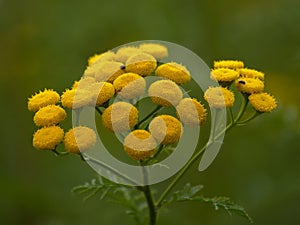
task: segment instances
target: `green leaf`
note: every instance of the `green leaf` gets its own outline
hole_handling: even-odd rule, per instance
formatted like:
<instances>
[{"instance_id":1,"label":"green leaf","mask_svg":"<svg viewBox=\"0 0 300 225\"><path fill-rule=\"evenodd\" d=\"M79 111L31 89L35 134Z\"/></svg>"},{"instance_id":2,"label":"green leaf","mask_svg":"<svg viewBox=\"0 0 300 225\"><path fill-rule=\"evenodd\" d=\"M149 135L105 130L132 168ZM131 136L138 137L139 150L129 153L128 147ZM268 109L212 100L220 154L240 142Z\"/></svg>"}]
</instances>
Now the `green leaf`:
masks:
<instances>
[{"instance_id":1,"label":"green leaf","mask_svg":"<svg viewBox=\"0 0 300 225\"><path fill-rule=\"evenodd\" d=\"M97 178L99 179L94 179L91 181L79 186L73 188L72 192L80 195L84 195L84 202L94 196L99 196L101 200L105 200L111 203L117 204L127 208L126 213L134 218L138 225L142 225L146 223L148 214L144 212L147 210L147 203L146 203L142 193L136 188L138 187L127 186L115 183L101 177Z\"/></svg>"},{"instance_id":2,"label":"green leaf","mask_svg":"<svg viewBox=\"0 0 300 225\"><path fill-rule=\"evenodd\" d=\"M210 197L205 197L201 195L198 195L201 190L202 190L203 186L199 185L195 186L191 186L191 184L187 183L183 188L183 189L175 192L167 199L163 202L163 206L168 205L172 203L179 202L193 201L196 202L209 203L213 205L216 211L217 210L222 209L226 211L229 215L233 215L230 213L235 213L245 218L250 222L252 223L253 222L251 218L245 210L244 208L232 202L228 197L224 197L220 196L209 198Z\"/></svg>"},{"instance_id":3,"label":"green leaf","mask_svg":"<svg viewBox=\"0 0 300 225\"><path fill-rule=\"evenodd\" d=\"M184 189L174 192L173 193L167 200L165 200L163 204L165 205L177 202L192 200L193 200L193 197L201 191L203 187L202 185L193 186L192 187L190 183L188 183L182 188Z\"/></svg>"}]
</instances>

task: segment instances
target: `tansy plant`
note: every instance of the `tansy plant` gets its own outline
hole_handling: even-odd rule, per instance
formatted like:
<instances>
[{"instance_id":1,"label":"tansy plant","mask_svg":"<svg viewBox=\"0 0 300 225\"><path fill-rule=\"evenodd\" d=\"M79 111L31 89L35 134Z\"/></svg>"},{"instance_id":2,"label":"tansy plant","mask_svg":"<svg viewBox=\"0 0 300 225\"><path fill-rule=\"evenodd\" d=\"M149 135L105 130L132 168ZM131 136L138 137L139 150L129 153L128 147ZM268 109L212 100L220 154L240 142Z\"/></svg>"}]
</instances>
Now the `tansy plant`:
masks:
<instances>
[{"instance_id":1,"label":"tansy plant","mask_svg":"<svg viewBox=\"0 0 300 225\"><path fill-rule=\"evenodd\" d=\"M122 46L114 50L94 55L88 59L88 65L81 79L75 82L71 88L65 90L61 95L52 89L46 89L35 94L28 100L28 110L35 113L33 119L38 129L33 136L33 145L36 149L51 151L58 156L70 154L78 155L92 166L99 174L98 178L73 189L75 193L86 194L87 199L99 193L100 198L128 207L127 212L139 224L156 225L159 210L175 202L195 201L201 203L210 203L217 209L221 208L229 213L234 212L252 221L245 210L225 197L206 197L201 194L202 185L192 186L189 182L180 189L173 191L175 186L195 162L207 157L206 165L200 164L200 170L204 170L217 154L212 149L213 145L221 142L220 137L234 127L244 125L263 113L268 113L276 109L276 101L273 96L264 91L264 73L253 69L246 68L242 61L232 60L214 61L214 68L205 73L195 70L198 64L189 64L191 58L185 56L185 60L180 61L180 54L165 42L151 42L147 41ZM73 127L66 131L59 125L67 116L68 109L72 109ZM210 124L210 136L207 141L194 130L205 126ZM161 174L165 174L166 185L164 190L153 190L154 184L165 180L161 178L152 178ZM87 111L93 112L92 125L81 117ZM208 84L195 88L200 76ZM186 136L191 139L182 147L181 141ZM106 161L105 157L114 160L122 166ZM181 156L170 162L166 161L178 154ZM178 166L182 162L186 163L179 168L173 169L173 165ZM193 151L188 150L196 140ZM218 125L220 120L225 121L224 125ZM128 170L125 164L129 164Z\"/></svg>"}]
</instances>

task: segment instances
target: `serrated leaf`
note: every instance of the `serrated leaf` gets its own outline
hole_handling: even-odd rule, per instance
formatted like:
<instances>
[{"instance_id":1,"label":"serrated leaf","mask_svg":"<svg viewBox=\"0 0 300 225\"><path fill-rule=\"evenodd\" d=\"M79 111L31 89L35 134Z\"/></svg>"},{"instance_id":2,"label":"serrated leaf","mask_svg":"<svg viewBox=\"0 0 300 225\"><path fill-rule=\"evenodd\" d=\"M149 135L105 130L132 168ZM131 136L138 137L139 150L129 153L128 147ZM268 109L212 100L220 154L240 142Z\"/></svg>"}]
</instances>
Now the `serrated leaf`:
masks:
<instances>
[{"instance_id":1,"label":"serrated leaf","mask_svg":"<svg viewBox=\"0 0 300 225\"><path fill-rule=\"evenodd\" d=\"M73 188L72 192L80 195L84 195L84 201L85 201L97 195L99 196L101 200L105 200L109 202L117 204L127 208L126 213L134 218L137 224L141 225L145 224L147 217L144 216L148 214L143 212L147 209L147 203L146 203L142 193L138 191L136 187L121 185L105 179L99 177L99 179L94 179L89 182L87 182L83 185L78 186Z\"/></svg>"},{"instance_id":2,"label":"serrated leaf","mask_svg":"<svg viewBox=\"0 0 300 225\"><path fill-rule=\"evenodd\" d=\"M206 203L210 203L214 205L215 210L224 209L230 216L232 211L233 212L245 218L251 223L253 222L252 218L251 218L243 207L233 202L227 197L219 196L210 198L201 196L197 196L192 200L194 201L198 201Z\"/></svg>"},{"instance_id":3,"label":"serrated leaf","mask_svg":"<svg viewBox=\"0 0 300 225\"><path fill-rule=\"evenodd\" d=\"M198 195L201 190L202 190L203 186L202 185L190 186L192 185L188 183L180 190L175 192L167 199L163 202L163 205L168 205L172 203L178 202L195 201L195 202L210 203L214 206L215 210L224 209L230 216L232 212L233 212L245 218L250 222L252 223L253 222L251 218L245 210L244 208L239 205L232 202L228 197L224 197L220 196L210 198L199 195Z\"/></svg>"},{"instance_id":4,"label":"serrated leaf","mask_svg":"<svg viewBox=\"0 0 300 225\"><path fill-rule=\"evenodd\" d=\"M173 193L165 202L164 200L164 205L169 204L176 202L192 200L194 196L200 192L203 187L202 185L191 186L191 185L192 184L188 183L182 188L184 189L174 192Z\"/></svg>"}]
</instances>

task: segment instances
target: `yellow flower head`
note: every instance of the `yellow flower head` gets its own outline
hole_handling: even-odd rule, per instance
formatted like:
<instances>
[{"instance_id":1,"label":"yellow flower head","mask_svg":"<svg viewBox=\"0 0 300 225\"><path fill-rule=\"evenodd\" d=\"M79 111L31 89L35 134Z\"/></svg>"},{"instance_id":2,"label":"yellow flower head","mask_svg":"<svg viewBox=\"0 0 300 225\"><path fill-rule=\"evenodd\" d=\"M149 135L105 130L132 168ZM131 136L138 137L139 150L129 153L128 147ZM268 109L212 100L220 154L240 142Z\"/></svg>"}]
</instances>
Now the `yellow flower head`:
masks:
<instances>
[{"instance_id":1,"label":"yellow flower head","mask_svg":"<svg viewBox=\"0 0 300 225\"><path fill-rule=\"evenodd\" d=\"M36 131L33 136L33 145L36 149L43 150L54 150L56 147L62 140L64 136L64 130L57 126L51 126L49 127L44 127Z\"/></svg>"},{"instance_id":2,"label":"yellow flower head","mask_svg":"<svg viewBox=\"0 0 300 225\"><path fill-rule=\"evenodd\" d=\"M48 105L55 104L58 102L59 102L60 98L59 94L57 92L50 89L46 89L43 91L39 91L41 92L37 93L30 98L28 100L28 110L31 111L35 112L39 110L41 108Z\"/></svg>"},{"instance_id":3,"label":"yellow flower head","mask_svg":"<svg viewBox=\"0 0 300 225\"><path fill-rule=\"evenodd\" d=\"M273 111L277 106L276 100L274 97L267 93L254 93L249 96L249 101L255 110L262 113L269 112Z\"/></svg>"},{"instance_id":4,"label":"yellow flower head","mask_svg":"<svg viewBox=\"0 0 300 225\"><path fill-rule=\"evenodd\" d=\"M207 113L206 114L206 110L202 104L195 99L189 98L183 98L179 103L176 108L178 116L183 124L189 126L194 126L201 125L205 122Z\"/></svg>"},{"instance_id":5,"label":"yellow flower head","mask_svg":"<svg viewBox=\"0 0 300 225\"><path fill-rule=\"evenodd\" d=\"M89 90L91 94L91 104L95 105L96 106L100 106L102 105L113 97L115 93L115 90L112 84L107 82L97 82L91 85Z\"/></svg>"},{"instance_id":6,"label":"yellow flower head","mask_svg":"<svg viewBox=\"0 0 300 225\"><path fill-rule=\"evenodd\" d=\"M214 67L215 69L222 68L235 69L239 69L244 67L244 63L242 61L234 60L223 60L219 61L215 61L214 63Z\"/></svg>"},{"instance_id":7,"label":"yellow flower head","mask_svg":"<svg viewBox=\"0 0 300 225\"><path fill-rule=\"evenodd\" d=\"M231 69L225 68L217 68L219 69L214 69L212 70L210 75L211 79L220 82L229 82L233 81L239 77L239 72L236 71Z\"/></svg>"},{"instance_id":8,"label":"yellow flower head","mask_svg":"<svg viewBox=\"0 0 300 225\"><path fill-rule=\"evenodd\" d=\"M116 53L116 61L118 61L124 63L125 63L130 56L135 55L143 52L138 48L133 46L127 46L119 48L117 52Z\"/></svg>"},{"instance_id":9,"label":"yellow flower head","mask_svg":"<svg viewBox=\"0 0 300 225\"><path fill-rule=\"evenodd\" d=\"M154 43L144 43L139 46L139 49L144 52L150 54L156 58L158 60L165 58L168 56L168 49L164 46L160 44Z\"/></svg>"},{"instance_id":10,"label":"yellow flower head","mask_svg":"<svg viewBox=\"0 0 300 225\"><path fill-rule=\"evenodd\" d=\"M102 115L102 120L104 127L105 127L111 131L116 132L122 132L127 131L133 128L138 122L138 109L129 103L123 102L118 102L111 105L107 108L104 111Z\"/></svg>"},{"instance_id":11,"label":"yellow flower head","mask_svg":"<svg viewBox=\"0 0 300 225\"><path fill-rule=\"evenodd\" d=\"M94 84L96 82L95 78L91 77L84 77L78 81L78 84L76 88L80 89L84 89L88 90L92 84Z\"/></svg>"},{"instance_id":12,"label":"yellow flower head","mask_svg":"<svg viewBox=\"0 0 300 225\"><path fill-rule=\"evenodd\" d=\"M178 142L181 136L182 132L182 125L180 121L174 117L169 115L161 115L156 117L150 122L149 126L149 130L152 135L158 142L158 143L165 144L173 144Z\"/></svg>"},{"instance_id":13,"label":"yellow flower head","mask_svg":"<svg viewBox=\"0 0 300 225\"><path fill-rule=\"evenodd\" d=\"M89 66L95 63L97 63L101 61L113 61L115 58L116 57L114 52L110 51L106 51L108 52L105 52L101 54L96 54L88 59L88 64Z\"/></svg>"},{"instance_id":14,"label":"yellow flower head","mask_svg":"<svg viewBox=\"0 0 300 225\"><path fill-rule=\"evenodd\" d=\"M234 93L226 88L222 87L209 87L204 94L204 96L205 100L209 103L210 107L214 108L218 108L229 107L233 106L235 98L234 97Z\"/></svg>"},{"instance_id":15,"label":"yellow flower head","mask_svg":"<svg viewBox=\"0 0 300 225\"><path fill-rule=\"evenodd\" d=\"M118 94L118 97L126 99L133 99L138 97L142 95L145 91L146 87L146 83L145 79L137 74L133 73L124 73L115 80L114 79L113 85L115 89Z\"/></svg>"},{"instance_id":16,"label":"yellow flower head","mask_svg":"<svg viewBox=\"0 0 300 225\"><path fill-rule=\"evenodd\" d=\"M248 94L254 93L258 93L263 91L264 89L264 82L258 79L254 78L240 78L235 81L235 84L238 90L244 93L250 93Z\"/></svg>"},{"instance_id":17,"label":"yellow flower head","mask_svg":"<svg viewBox=\"0 0 300 225\"><path fill-rule=\"evenodd\" d=\"M96 65L95 66L95 77L97 81L102 82L108 82L112 83L116 78L124 73L123 66L124 68L124 64L119 62L112 62L104 61L106 62L102 62Z\"/></svg>"},{"instance_id":18,"label":"yellow flower head","mask_svg":"<svg viewBox=\"0 0 300 225\"><path fill-rule=\"evenodd\" d=\"M79 85L79 81L74 81L73 86L72 84L72 89L76 89L78 86Z\"/></svg>"},{"instance_id":19,"label":"yellow flower head","mask_svg":"<svg viewBox=\"0 0 300 225\"><path fill-rule=\"evenodd\" d=\"M264 73L253 69L243 68L241 69L238 70L238 71L240 75L240 77L245 78L257 78L263 81L264 79Z\"/></svg>"},{"instance_id":20,"label":"yellow flower head","mask_svg":"<svg viewBox=\"0 0 300 225\"><path fill-rule=\"evenodd\" d=\"M151 55L146 53L138 53L140 54L136 54L129 57L126 62L126 71L139 74L143 76L151 75L151 74L155 69L157 67L157 63L155 58Z\"/></svg>"},{"instance_id":21,"label":"yellow flower head","mask_svg":"<svg viewBox=\"0 0 300 225\"><path fill-rule=\"evenodd\" d=\"M157 144L155 140L149 132L145 130L134 130L126 136L123 145L125 151L129 156L135 160L143 160L148 158L153 155L154 152Z\"/></svg>"},{"instance_id":22,"label":"yellow flower head","mask_svg":"<svg viewBox=\"0 0 300 225\"><path fill-rule=\"evenodd\" d=\"M33 120L34 120L34 123L38 126L49 126L56 125L63 121L66 117L67 115L64 109L59 106L55 105L49 105L39 109L36 113Z\"/></svg>"},{"instance_id":23,"label":"yellow flower head","mask_svg":"<svg viewBox=\"0 0 300 225\"><path fill-rule=\"evenodd\" d=\"M150 96L153 102L159 105L164 106L175 106L179 103L183 96L183 94L181 90L176 83L170 80L159 80L151 84L148 90L148 96Z\"/></svg>"},{"instance_id":24,"label":"yellow flower head","mask_svg":"<svg viewBox=\"0 0 300 225\"><path fill-rule=\"evenodd\" d=\"M91 97L92 97L90 91L85 89L70 89L72 90L67 89L62 95L61 98L61 102L64 108L77 109L87 105L89 105L92 100Z\"/></svg>"},{"instance_id":25,"label":"yellow flower head","mask_svg":"<svg viewBox=\"0 0 300 225\"><path fill-rule=\"evenodd\" d=\"M185 66L182 65L174 62L169 62L171 63L166 63L161 65L156 69L155 74L157 76L169 79L177 83L178 84L183 84L189 82L191 78L190 73Z\"/></svg>"},{"instance_id":26,"label":"yellow flower head","mask_svg":"<svg viewBox=\"0 0 300 225\"><path fill-rule=\"evenodd\" d=\"M83 152L91 148L95 145L96 141L96 135L94 131L90 128L82 126L78 126L69 130L65 135L64 140L64 144L66 151L76 154Z\"/></svg>"}]
</instances>

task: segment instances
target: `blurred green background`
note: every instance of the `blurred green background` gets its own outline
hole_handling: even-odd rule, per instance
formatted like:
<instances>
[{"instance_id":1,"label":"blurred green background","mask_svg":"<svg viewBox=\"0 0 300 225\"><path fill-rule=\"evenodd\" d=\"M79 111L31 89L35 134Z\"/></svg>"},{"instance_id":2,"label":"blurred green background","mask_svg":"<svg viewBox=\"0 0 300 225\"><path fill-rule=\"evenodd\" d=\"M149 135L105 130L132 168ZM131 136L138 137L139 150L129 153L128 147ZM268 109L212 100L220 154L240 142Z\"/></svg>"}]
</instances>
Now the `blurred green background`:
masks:
<instances>
[{"instance_id":1,"label":"blurred green background","mask_svg":"<svg viewBox=\"0 0 300 225\"><path fill-rule=\"evenodd\" d=\"M230 196L234 201L245 207L257 225L300 224L300 218L300 143L299 95L300 47L300 1L292 0L239 1L235 0L224 1L220 0L204 1L189 0L113 1L92 0L82 1L52 0L0 0L0 83L1 118L0 197L0 224L11 225L85 225L116 224L122 221L123 225L133 224L133 220L125 214L123 208L94 199L84 203L81 197L75 196L69 191L72 187L94 178L95 172L77 157L71 156L57 158L48 152L35 151L31 144L32 134L36 129L32 121L33 114L27 111L27 98L37 91L46 87L55 89L61 93L67 87L80 77L86 65L87 58L95 53L102 52L128 42L149 39L158 39L172 42L185 46L199 55L211 67L214 60L231 58L244 60L248 66L262 70L266 73L266 88L278 98L279 108L272 114L262 116L247 126L235 129L227 134L223 147L217 158L209 169L201 173L194 169L184 178L195 184L200 183L205 185L204 194L209 196L218 195ZM215 212L211 206L194 204L178 204L160 216L160 224L204 224L208 225L225 224L237 225L248 224L244 219L221 212Z\"/></svg>"}]
</instances>

